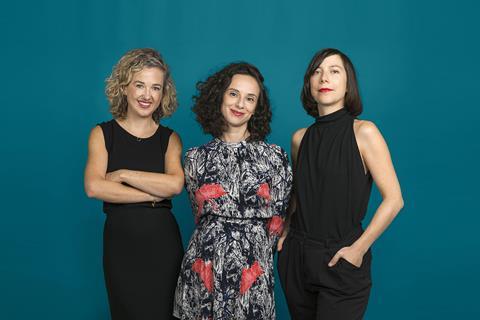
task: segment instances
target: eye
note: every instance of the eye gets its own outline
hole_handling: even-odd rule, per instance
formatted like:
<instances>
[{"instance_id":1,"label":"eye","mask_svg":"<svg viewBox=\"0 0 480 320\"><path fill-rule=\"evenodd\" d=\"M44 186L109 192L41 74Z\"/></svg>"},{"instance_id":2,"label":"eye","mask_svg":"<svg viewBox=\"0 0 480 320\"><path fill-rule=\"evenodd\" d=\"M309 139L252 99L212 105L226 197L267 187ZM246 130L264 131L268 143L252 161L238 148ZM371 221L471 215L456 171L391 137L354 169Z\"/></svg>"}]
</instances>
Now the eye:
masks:
<instances>
[{"instance_id":1,"label":"eye","mask_svg":"<svg viewBox=\"0 0 480 320\"><path fill-rule=\"evenodd\" d=\"M231 97L237 97L237 93L234 91L230 91L229 94Z\"/></svg>"},{"instance_id":2,"label":"eye","mask_svg":"<svg viewBox=\"0 0 480 320\"><path fill-rule=\"evenodd\" d=\"M161 89L160 87L154 87L153 90L158 91L162 90Z\"/></svg>"},{"instance_id":3,"label":"eye","mask_svg":"<svg viewBox=\"0 0 480 320\"><path fill-rule=\"evenodd\" d=\"M341 72L339 71L340 70L334 69L330 72L334 74L338 74Z\"/></svg>"},{"instance_id":4,"label":"eye","mask_svg":"<svg viewBox=\"0 0 480 320\"><path fill-rule=\"evenodd\" d=\"M143 85L138 83L135 85L136 88L141 89L143 88Z\"/></svg>"},{"instance_id":5,"label":"eye","mask_svg":"<svg viewBox=\"0 0 480 320\"><path fill-rule=\"evenodd\" d=\"M320 69L316 69L314 72L314 74L319 74L320 73Z\"/></svg>"},{"instance_id":6,"label":"eye","mask_svg":"<svg viewBox=\"0 0 480 320\"><path fill-rule=\"evenodd\" d=\"M252 103L253 103L257 100L253 97L248 97L247 100L248 101Z\"/></svg>"}]
</instances>

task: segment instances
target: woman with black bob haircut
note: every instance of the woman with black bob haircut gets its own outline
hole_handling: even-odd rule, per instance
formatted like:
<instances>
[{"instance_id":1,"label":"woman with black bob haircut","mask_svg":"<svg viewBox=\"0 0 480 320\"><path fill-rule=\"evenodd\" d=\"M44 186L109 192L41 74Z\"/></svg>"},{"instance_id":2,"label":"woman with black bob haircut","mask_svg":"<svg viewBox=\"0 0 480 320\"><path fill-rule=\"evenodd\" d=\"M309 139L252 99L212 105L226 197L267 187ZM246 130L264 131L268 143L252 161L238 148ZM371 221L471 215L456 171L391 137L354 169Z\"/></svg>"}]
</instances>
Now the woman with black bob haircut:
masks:
<instances>
[{"instance_id":1,"label":"woman with black bob haircut","mask_svg":"<svg viewBox=\"0 0 480 320\"><path fill-rule=\"evenodd\" d=\"M279 252L278 267L280 279L284 289L292 319L330 319L341 320L362 319L368 303L371 285L370 267L371 263L371 246L389 225L404 205L399 183L390 156L388 148L380 132L372 122L356 118L363 111L354 67L349 58L337 49L324 49L315 54L305 73L301 99L306 112L317 120L310 127L297 130L292 137L292 156L295 172L295 192L290 211L289 224L276 246ZM361 226L366 212L373 181L384 198L365 231Z\"/></svg>"},{"instance_id":2,"label":"woman with black bob haircut","mask_svg":"<svg viewBox=\"0 0 480 320\"><path fill-rule=\"evenodd\" d=\"M197 225L185 254L177 284L174 309L174 316L184 319L275 319L273 259L277 240L282 233L283 223L291 187L292 175L287 156L282 148L264 141L270 130L271 113L267 92L263 83L263 77L256 67L247 63L231 63L196 86L198 90L193 109L204 131L215 138L207 144L187 150L185 157L185 171L186 185Z\"/></svg>"}]
</instances>

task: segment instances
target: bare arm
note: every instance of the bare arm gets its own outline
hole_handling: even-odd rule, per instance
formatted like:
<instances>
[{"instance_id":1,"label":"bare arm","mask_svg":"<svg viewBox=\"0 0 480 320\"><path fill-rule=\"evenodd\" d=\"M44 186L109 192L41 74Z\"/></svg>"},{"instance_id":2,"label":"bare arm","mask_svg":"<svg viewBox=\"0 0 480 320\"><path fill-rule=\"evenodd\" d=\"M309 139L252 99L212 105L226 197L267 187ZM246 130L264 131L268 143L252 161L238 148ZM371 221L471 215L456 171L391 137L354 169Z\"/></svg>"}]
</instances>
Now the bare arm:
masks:
<instances>
[{"instance_id":1,"label":"bare arm","mask_svg":"<svg viewBox=\"0 0 480 320\"><path fill-rule=\"evenodd\" d=\"M84 185L87 196L91 198L96 198L107 202L116 203L133 203L149 201L160 201L161 199L144 192L131 187L125 186L118 182L109 181L105 179L108 161L108 153L105 147L105 143L102 129L97 125L91 132L88 145L88 158L85 170L84 179Z\"/></svg>"},{"instance_id":2,"label":"bare arm","mask_svg":"<svg viewBox=\"0 0 480 320\"><path fill-rule=\"evenodd\" d=\"M137 189L152 195L163 198L169 198L181 193L184 185L184 175L181 163L182 143L179 136L174 131L170 136L167 150L165 156L165 173L157 173L141 171L127 170L124 169L113 172L107 176L107 180L110 180L118 182L123 182Z\"/></svg>"},{"instance_id":3,"label":"bare arm","mask_svg":"<svg viewBox=\"0 0 480 320\"><path fill-rule=\"evenodd\" d=\"M358 145L367 170L370 172L376 185L379 190L382 197L382 201L375 213L370 223L360 238L353 244L349 247L343 248L333 257L329 265L333 265L337 262L339 258L344 258L356 266L360 266L362 262L363 256L374 242L385 230L390 224L403 206L403 200L399 182L397 178L387 145L380 132L372 122L366 121L357 121L355 124L355 131Z\"/></svg>"},{"instance_id":4,"label":"bare arm","mask_svg":"<svg viewBox=\"0 0 480 320\"><path fill-rule=\"evenodd\" d=\"M292 135L291 146L292 169L294 177L295 182L295 173L298 153L301 142L306 131L306 128L301 128ZM289 231L291 215L292 215L296 208L296 203L294 193L295 191L293 187L291 193L289 206L287 210L287 215L285 223L284 231L277 244L277 251L282 251L283 243Z\"/></svg>"},{"instance_id":5,"label":"bare arm","mask_svg":"<svg viewBox=\"0 0 480 320\"><path fill-rule=\"evenodd\" d=\"M308 128L302 128L298 130L297 130L292 137L291 146L292 168L293 173L295 174L296 167L298 154L300 145L305 133L307 129ZM290 201L289 212L289 218L294 211L295 211L296 207L295 197L294 197L292 192L291 203Z\"/></svg>"}]
</instances>

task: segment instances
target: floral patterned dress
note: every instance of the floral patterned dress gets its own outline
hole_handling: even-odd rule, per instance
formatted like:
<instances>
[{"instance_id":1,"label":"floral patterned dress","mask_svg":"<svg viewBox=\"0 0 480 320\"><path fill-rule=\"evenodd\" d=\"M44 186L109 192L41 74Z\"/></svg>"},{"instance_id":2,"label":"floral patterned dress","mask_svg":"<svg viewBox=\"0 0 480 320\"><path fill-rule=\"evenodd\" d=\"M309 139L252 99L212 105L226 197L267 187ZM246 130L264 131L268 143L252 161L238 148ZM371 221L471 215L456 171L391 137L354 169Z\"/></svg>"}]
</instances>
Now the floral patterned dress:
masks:
<instances>
[{"instance_id":1,"label":"floral patterned dress","mask_svg":"<svg viewBox=\"0 0 480 320\"><path fill-rule=\"evenodd\" d=\"M290 194L292 182L292 174L287 155L280 147L262 142L251 142L227 143L217 138L205 145L188 150L185 156L185 170L186 184L197 226L192 236L183 260L175 296L174 315L181 319L275 319L273 259L276 243L283 229L283 221Z\"/></svg>"}]
</instances>

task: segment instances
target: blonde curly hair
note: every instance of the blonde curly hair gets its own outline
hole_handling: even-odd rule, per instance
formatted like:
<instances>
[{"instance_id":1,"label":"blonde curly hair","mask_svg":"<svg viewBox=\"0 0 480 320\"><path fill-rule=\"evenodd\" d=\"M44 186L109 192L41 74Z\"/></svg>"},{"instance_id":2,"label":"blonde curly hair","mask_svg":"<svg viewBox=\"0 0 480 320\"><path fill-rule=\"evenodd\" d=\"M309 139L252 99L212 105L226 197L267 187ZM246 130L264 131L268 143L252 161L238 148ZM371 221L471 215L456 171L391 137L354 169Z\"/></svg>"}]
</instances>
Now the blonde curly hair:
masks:
<instances>
[{"instance_id":1,"label":"blonde curly hair","mask_svg":"<svg viewBox=\"0 0 480 320\"><path fill-rule=\"evenodd\" d=\"M128 51L119 61L114 67L111 74L106 80L106 86L105 93L110 103L110 111L114 118L124 119L126 117L128 105L124 90L132 80L133 74L147 68L157 67L162 70L165 74L162 99L159 106L152 115L153 120L157 123L163 118L171 115L176 110L177 106L176 89L167 64L164 61L161 55L156 50L149 48L142 48Z\"/></svg>"}]
</instances>

